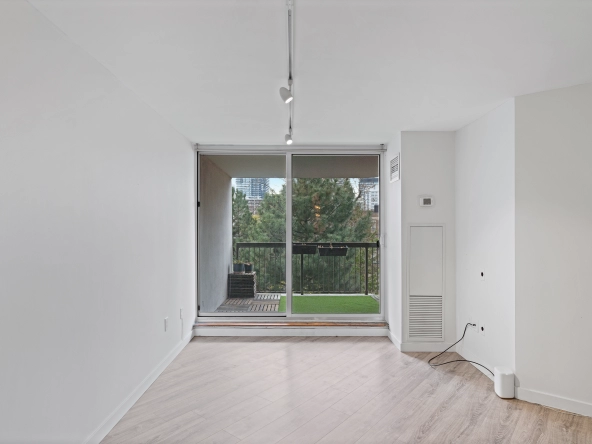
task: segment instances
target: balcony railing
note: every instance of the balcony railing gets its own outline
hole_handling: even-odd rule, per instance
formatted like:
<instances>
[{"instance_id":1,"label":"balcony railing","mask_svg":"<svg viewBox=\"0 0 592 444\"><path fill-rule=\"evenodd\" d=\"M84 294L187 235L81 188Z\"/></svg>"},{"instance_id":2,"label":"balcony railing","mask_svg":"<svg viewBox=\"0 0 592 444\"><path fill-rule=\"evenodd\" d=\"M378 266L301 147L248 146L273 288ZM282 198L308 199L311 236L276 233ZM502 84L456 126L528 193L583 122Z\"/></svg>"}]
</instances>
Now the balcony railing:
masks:
<instances>
[{"instance_id":1,"label":"balcony railing","mask_svg":"<svg viewBox=\"0 0 592 444\"><path fill-rule=\"evenodd\" d=\"M332 247L336 250L342 248L347 247L347 254L343 256L321 256L317 250L315 254L293 254L292 266L293 286L294 294L379 294L379 276L380 264L379 249L377 243L358 242L335 242L333 243L298 243L293 246L312 246L314 251L321 247ZM257 273L257 291L261 293L286 293L286 258L285 243L255 243L241 242L235 244L235 259L253 264L253 268Z\"/></svg>"}]
</instances>

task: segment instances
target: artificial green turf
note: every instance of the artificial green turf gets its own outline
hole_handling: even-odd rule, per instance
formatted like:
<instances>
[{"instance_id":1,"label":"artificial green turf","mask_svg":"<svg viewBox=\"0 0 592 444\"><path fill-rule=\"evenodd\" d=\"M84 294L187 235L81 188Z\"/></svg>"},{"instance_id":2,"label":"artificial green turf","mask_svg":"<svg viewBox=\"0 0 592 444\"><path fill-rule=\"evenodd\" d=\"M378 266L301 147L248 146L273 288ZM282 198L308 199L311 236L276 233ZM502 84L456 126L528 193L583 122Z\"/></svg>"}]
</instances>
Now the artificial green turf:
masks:
<instances>
[{"instance_id":1,"label":"artificial green turf","mask_svg":"<svg viewBox=\"0 0 592 444\"><path fill-rule=\"evenodd\" d=\"M380 312L379 307L379 303L372 296L294 296L292 299L292 312L302 314L376 314ZM281 296L278 309L279 312L286 312L286 296Z\"/></svg>"}]
</instances>

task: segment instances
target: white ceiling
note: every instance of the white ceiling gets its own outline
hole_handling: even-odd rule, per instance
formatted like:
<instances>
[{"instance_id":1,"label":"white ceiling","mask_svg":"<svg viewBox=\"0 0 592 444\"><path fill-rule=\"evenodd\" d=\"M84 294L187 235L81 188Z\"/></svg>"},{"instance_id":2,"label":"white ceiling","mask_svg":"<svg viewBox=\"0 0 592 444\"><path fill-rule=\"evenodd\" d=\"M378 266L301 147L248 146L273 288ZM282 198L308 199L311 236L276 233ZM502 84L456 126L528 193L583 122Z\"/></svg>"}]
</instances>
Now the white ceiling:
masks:
<instances>
[{"instance_id":1,"label":"white ceiling","mask_svg":"<svg viewBox=\"0 0 592 444\"><path fill-rule=\"evenodd\" d=\"M295 0L294 143L385 143L399 130L456 130L513 96L592 81L592 1L517 1L489 0L449 1ZM201 143L250 144L282 144L288 121L288 110L278 96L278 88L286 83L287 59L285 0L145 0L30 0L30 3L190 140Z\"/></svg>"}]
</instances>

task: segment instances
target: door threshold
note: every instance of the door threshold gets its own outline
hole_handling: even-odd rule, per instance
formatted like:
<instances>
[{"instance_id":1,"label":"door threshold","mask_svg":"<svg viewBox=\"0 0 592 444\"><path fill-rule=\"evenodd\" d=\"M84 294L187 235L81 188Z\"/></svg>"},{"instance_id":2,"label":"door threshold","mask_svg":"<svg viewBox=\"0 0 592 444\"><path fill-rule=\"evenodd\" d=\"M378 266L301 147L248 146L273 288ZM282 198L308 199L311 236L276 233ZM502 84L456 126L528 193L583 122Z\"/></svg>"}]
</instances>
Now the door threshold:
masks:
<instances>
[{"instance_id":1,"label":"door threshold","mask_svg":"<svg viewBox=\"0 0 592 444\"><path fill-rule=\"evenodd\" d=\"M223 320L219 321L215 320L202 321L198 321L194 324L194 328L230 328L234 327L247 328L378 328L383 329L388 328L388 324L383 321L300 321L286 320L260 321L230 320Z\"/></svg>"}]
</instances>

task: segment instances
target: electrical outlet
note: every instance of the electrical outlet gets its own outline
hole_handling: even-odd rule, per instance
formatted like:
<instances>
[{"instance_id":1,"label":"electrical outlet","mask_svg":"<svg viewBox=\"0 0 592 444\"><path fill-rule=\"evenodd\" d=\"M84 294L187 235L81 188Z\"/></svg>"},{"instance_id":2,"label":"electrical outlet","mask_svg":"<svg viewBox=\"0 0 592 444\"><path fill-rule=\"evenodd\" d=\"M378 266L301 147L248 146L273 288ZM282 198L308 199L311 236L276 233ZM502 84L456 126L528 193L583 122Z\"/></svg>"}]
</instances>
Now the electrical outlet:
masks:
<instances>
[{"instance_id":1,"label":"electrical outlet","mask_svg":"<svg viewBox=\"0 0 592 444\"><path fill-rule=\"evenodd\" d=\"M468 327L474 330L477 328L476 323L474 320L473 316L469 316L469 324L472 324Z\"/></svg>"},{"instance_id":2,"label":"electrical outlet","mask_svg":"<svg viewBox=\"0 0 592 444\"><path fill-rule=\"evenodd\" d=\"M168 317L165 317L164 320L164 331L166 332L168 328Z\"/></svg>"},{"instance_id":3,"label":"electrical outlet","mask_svg":"<svg viewBox=\"0 0 592 444\"><path fill-rule=\"evenodd\" d=\"M481 281L485 281L485 274L483 270L481 272L480 270L479 277Z\"/></svg>"},{"instance_id":4,"label":"electrical outlet","mask_svg":"<svg viewBox=\"0 0 592 444\"><path fill-rule=\"evenodd\" d=\"M485 333L486 329L484 323L481 321L479 321L478 325L478 329L481 336L485 336Z\"/></svg>"}]
</instances>

